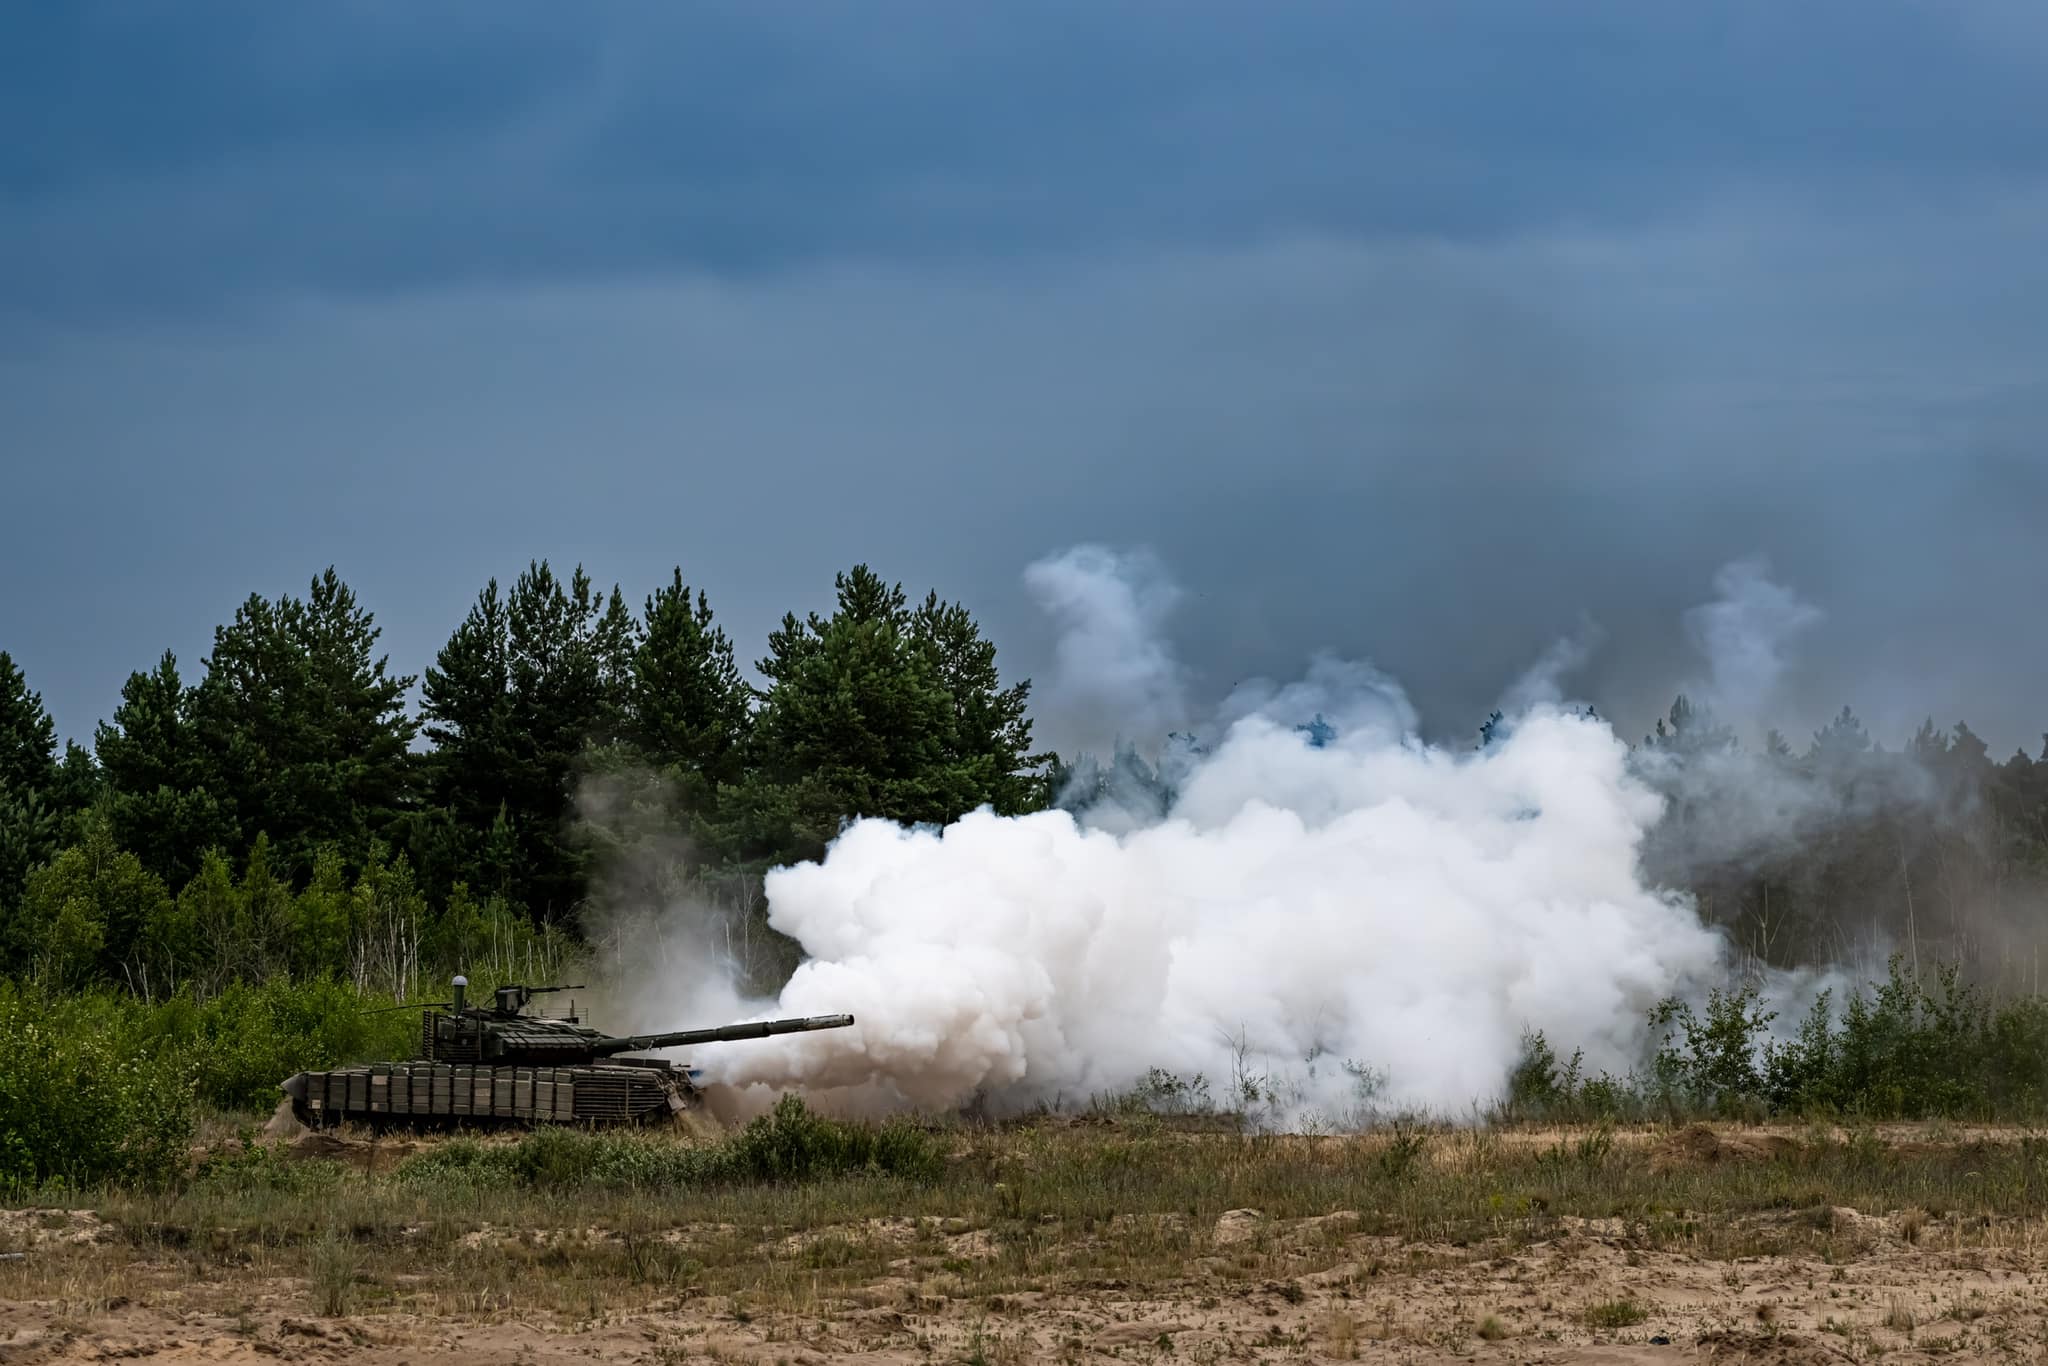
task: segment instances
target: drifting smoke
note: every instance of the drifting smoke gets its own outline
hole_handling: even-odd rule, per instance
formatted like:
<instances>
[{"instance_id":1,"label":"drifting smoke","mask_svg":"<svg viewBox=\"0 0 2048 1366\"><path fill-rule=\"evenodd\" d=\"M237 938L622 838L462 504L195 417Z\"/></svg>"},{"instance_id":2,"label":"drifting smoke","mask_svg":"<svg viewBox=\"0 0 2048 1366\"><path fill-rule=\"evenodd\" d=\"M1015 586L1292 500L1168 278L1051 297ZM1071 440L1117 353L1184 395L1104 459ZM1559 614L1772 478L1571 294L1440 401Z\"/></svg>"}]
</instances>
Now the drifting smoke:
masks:
<instances>
[{"instance_id":1,"label":"drifting smoke","mask_svg":"<svg viewBox=\"0 0 2048 1366\"><path fill-rule=\"evenodd\" d=\"M1185 692L1185 671L1164 640L1164 622L1182 595L1151 557L1084 545L1031 564L1023 574L1027 590L1060 627L1054 683L1045 700L1073 716L1085 730L1091 720L1108 719L1126 735L1155 736L1185 721L1189 713Z\"/></svg>"},{"instance_id":2,"label":"drifting smoke","mask_svg":"<svg viewBox=\"0 0 2048 1366\"><path fill-rule=\"evenodd\" d=\"M1582 622L1577 632L1554 643L1508 691L1501 701L1501 708L1505 714L1520 714L1540 706L1556 707L1564 703L1563 681L1582 668L1603 640L1604 632L1589 619Z\"/></svg>"},{"instance_id":3,"label":"drifting smoke","mask_svg":"<svg viewBox=\"0 0 2048 1366\"><path fill-rule=\"evenodd\" d=\"M1708 697L1719 712L1741 716L1755 716L1774 693L1787 668L1787 651L1792 642L1823 619L1819 610L1770 578L1767 563L1755 557L1724 566L1715 577L1716 600L1688 611L1685 626L1711 666Z\"/></svg>"},{"instance_id":4,"label":"drifting smoke","mask_svg":"<svg viewBox=\"0 0 2048 1366\"><path fill-rule=\"evenodd\" d=\"M1214 747L1182 746L1146 778L1147 803L1117 800L1009 819L978 811L939 831L866 820L848 827L822 860L768 876L769 920L807 953L771 1010L781 1014L855 1013L856 1027L701 1053L713 1080L762 1091L789 1086L867 1106L952 1107L977 1100L995 1112L1126 1089L1155 1068L1227 1086L1248 1072L1286 1075L1297 1089L1290 1118L1340 1115L1358 1104L1360 1075L1375 1078L1375 1104L1453 1113L1499 1094L1529 1028L1585 1048L1589 1065L1622 1072L1639 1061L1644 1014L1657 1000L1725 979L1728 951L1687 900L1639 878L1639 851L1665 806L1606 723L1559 705L1557 681L1591 646L1585 633L1550 654L1512 693L1517 705L1484 748L1453 752L1418 740L1414 710L1394 682L1366 665L1319 658L1298 682L1247 684L1224 705ZM1064 626L1055 694L1129 708L1149 724L1185 708L1178 664L1157 631L1171 592L1150 566L1088 548L1033 565L1026 580ZM1733 627L1711 615L1704 634L1718 645Z\"/></svg>"},{"instance_id":5,"label":"drifting smoke","mask_svg":"<svg viewBox=\"0 0 2048 1366\"><path fill-rule=\"evenodd\" d=\"M1829 831L1868 825L1884 813L1916 809L1927 813L1940 796L1931 775L1914 763L1861 764L1862 773L1849 773L1839 760L1817 772L1799 772L1763 749L1742 746L1729 722L1760 716L1791 666L1794 643L1823 619L1823 612L1771 577L1763 559L1754 557L1725 565L1714 577L1715 598L1685 613L1687 631L1707 664L1708 681L1696 690L1688 723L1635 756L1634 771L1670 800L1671 813L1652 833L1644 854L1648 876L1660 883L1691 884L1697 877L1730 870L1753 870L1771 860L1788 856Z\"/></svg>"}]
</instances>

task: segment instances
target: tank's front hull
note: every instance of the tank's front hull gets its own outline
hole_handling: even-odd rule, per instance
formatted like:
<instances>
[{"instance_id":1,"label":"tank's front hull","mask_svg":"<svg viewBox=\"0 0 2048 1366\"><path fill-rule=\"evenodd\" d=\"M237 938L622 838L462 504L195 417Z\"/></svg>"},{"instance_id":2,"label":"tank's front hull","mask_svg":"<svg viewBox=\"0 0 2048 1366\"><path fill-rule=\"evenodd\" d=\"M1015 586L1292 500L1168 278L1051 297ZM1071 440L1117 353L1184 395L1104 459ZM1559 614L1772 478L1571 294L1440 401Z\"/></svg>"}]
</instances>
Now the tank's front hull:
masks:
<instances>
[{"instance_id":1,"label":"tank's front hull","mask_svg":"<svg viewBox=\"0 0 2048 1366\"><path fill-rule=\"evenodd\" d=\"M695 1093L686 1073L664 1066L608 1064L551 1067L407 1062L375 1064L296 1074L281 1085L299 1121L317 1129L345 1121L384 1127L421 1127L454 1124L635 1124L681 1112Z\"/></svg>"}]
</instances>

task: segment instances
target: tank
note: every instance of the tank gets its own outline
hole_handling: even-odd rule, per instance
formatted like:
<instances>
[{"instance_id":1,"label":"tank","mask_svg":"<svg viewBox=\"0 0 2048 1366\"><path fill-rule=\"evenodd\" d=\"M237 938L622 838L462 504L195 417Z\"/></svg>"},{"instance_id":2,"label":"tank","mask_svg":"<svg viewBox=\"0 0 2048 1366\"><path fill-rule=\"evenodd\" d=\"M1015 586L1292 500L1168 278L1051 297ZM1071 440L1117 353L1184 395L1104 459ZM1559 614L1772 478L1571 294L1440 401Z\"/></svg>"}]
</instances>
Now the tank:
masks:
<instances>
[{"instance_id":1,"label":"tank","mask_svg":"<svg viewBox=\"0 0 2048 1366\"><path fill-rule=\"evenodd\" d=\"M696 1070L667 1060L621 1056L650 1050L846 1027L855 1023L850 1014L792 1018L615 1037L583 1024L572 1011L556 1018L524 1013L533 997L582 987L513 985L497 988L488 1007L466 1000L467 979L457 976L450 1002L424 1003L422 1010L420 1054L416 1059L297 1073L280 1084L299 1122L317 1129L347 1120L376 1127L440 1127L450 1125L635 1124L680 1114L700 1101Z\"/></svg>"}]
</instances>

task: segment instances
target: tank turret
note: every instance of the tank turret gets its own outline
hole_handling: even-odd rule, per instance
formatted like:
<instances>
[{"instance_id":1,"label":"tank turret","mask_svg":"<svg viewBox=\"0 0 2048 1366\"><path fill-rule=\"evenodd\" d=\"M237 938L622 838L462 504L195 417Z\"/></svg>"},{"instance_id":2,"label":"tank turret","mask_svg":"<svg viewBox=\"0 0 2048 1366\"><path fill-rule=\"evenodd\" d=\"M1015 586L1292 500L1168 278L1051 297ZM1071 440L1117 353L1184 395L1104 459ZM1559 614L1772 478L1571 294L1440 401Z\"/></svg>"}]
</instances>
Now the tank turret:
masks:
<instances>
[{"instance_id":1,"label":"tank turret","mask_svg":"<svg viewBox=\"0 0 2048 1366\"><path fill-rule=\"evenodd\" d=\"M469 1002L466 977L457 976L448 1002L422 1003L420 1056L414 1060L299 1073L280 1084L300 1121L316 1126L344 1119L419 1127L433 1122L633 1122L689 1108L700 1096L695 1070L666 1060L620 1056L654 1050L848 1027L855 1021L847 1014L744 1022L712 1027L623 1036L612 1035L583 1024L572 1008L561 1016L527 1015L526 1008L534 996L582 989L577 986L509 985L496 989L488 1006Z\"/></svg>"}]
</instances>

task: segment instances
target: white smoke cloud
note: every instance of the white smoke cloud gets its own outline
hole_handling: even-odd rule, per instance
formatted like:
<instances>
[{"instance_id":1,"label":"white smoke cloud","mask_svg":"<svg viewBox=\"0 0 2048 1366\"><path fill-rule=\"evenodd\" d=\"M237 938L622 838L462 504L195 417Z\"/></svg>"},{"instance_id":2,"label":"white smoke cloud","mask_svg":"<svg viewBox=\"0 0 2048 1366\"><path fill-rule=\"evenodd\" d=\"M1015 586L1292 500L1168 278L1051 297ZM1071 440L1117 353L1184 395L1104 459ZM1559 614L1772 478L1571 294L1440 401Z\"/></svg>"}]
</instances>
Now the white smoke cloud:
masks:
<instances>
[{"instance_id":1,"label":"white smoke cloud","mask_svg":"<svg viewBox=\"0 0 2048 1366\"><path fill-rule=\"evenodd\" d=\"M1519 715L1539 706L1560 706L1565 702L1564 681L1582 668L1604 640L1604 630L1588 617L1582 621L1575 632L1554 642L1505 694L1498 705L1505 715Z\"/></svg>"},{"instance_id":2,"label":"white smoke cloud","mask_svg":"<svg viewBox=\"0 0 2048 1366\"><path fill-rule=\"evenodd\" d=\"M1060 627L1053 679L1044 699L1070 716L1070 730L1098 742L1134 733L1150 737L1182 723L1188 715L1185 669L1164 642L1164 623L1182 595L1150 555L1091 546L1078 546L1029 565L1023 581L1036 602Z\"/></svg>"},{"instance_id":3,"label":"white smoke cloud","mask_svg":"<svg viewBox=\"0 0 2048 1366\"><path fill-rule=\"evenodd\" d=\"M1156 1066L1226 1087L1242 1065L1297 1075L1306 1107L1334 1117L1356 1100L1348 1062L1382 1075L1381 1103L1455 1113L1500 1092L1528 1027L1586 1050L1589 1064L1623 1071L1638 1061L1648 1007L1723 974L1724 945L1684 899L1639 881L1637 853L1663 802L1630 772L1627 748L1605 724L1533 699L1496 744L1456 753L1422 743L1401 690L1370 667L1320 659L1297 684L1247 686L1226 709L1227 728L1212 750L1195 756L1158 818L1103 830L1060 810L1009 819L978 811L939 831L868 821L849 827L821 861L775 871L767 881L771 921L808 953L775 1006L776 1014L854 1013L855 1027L700 1053L713 1080L945 1108L978 1098L996 1110L1125 1088ZM1177 665L1157 633L1162 582L1152 570L1093 549L1040 561L1026 576L1069 631L1060 654L1066 681L1078 690L1097 666L1093 695L1156 710L1176 694ZM1303 729L1320 713L1330 731Z\"/></svg>"},{"instance_id":4,"label":"white smoke cloud","mask_svg":"<svg viewBox=\"0 0 2048 1366\"><path fill-rule=\"evenodd\" d=\"M1754 718L1775 692L1787 669L1790 644L1822 620L1821 611L1772 578L1768 563L1758 556L1726 564L1714 577L1715 599L1688 611L1684 622L1697 648L1706 656L1710 671L1708 696L1717 712L1733 717Z\"/></svg>"},{"instance_id":5,"label":"white smoke cloud","mask_svg":"<svg viewBox=\"0 0 2048 1366\"><path fill-rule=\"evenodd\" d=\"M1219 719L1228 725L1255 715L1286 724L1313 724L1318 718L1343 734L1366 733L1395 742L1417 729L1417 713L1399 683L1368 664L1321 654L1312 660L1304 678L1282 685L1263 679L1248 680L1235 688L1220 709Z\"/></svg>"}]
</instances>

